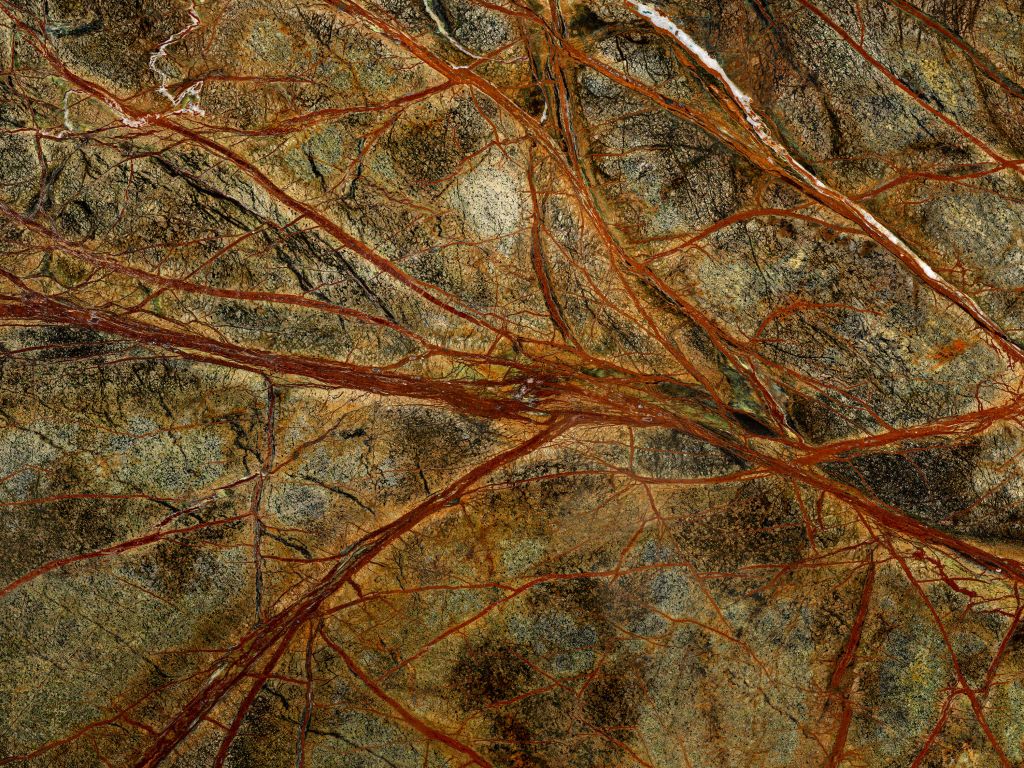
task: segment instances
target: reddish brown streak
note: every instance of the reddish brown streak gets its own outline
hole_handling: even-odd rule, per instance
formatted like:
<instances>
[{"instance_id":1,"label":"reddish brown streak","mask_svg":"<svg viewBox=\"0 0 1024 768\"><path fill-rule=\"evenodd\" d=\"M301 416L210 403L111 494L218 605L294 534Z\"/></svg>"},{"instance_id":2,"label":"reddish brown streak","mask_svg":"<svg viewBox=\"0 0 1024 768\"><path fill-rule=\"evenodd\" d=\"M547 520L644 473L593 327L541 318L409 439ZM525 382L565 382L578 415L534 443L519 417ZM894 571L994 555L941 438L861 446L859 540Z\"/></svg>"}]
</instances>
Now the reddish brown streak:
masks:
<instances>
[{"instance_id":1,"label":"reddish brown streak","mask_svg":"<svg viewBox=\"0 0 1024 768\"><path fill-rule=\"evenodd\" d=\"M468 756L472 763L487 768L492 768L492 764L471 747L424 721L388 694L338 645L321 631L321 637L340 657L352 673L368 687L379 698L384 702L407 724L430 739Z\"/></svg>"},{"instance_id":2,"label":"reddish brown streak","mask_svg":"<svg viewBox=\"0 0 1024 768\"><path fill-rule=\"evenodd\" d=\"M272 648L282 653L289 639L304 625L315 618L322 605L387 547L494 471L541 448L575 423L574 419L565 419L551 424L523 443L480 464L443 490L428 497L425 501L387 525L380 528L349 547L347 559L338 563L318 584L290 606L267 620L248 636L219 663L218 672L162 732L135 764L135 768L156 768L171 752L234 686L247 675L249 669Z\"/></svg>"},{"instance_id":3,"label":"reddish brown streak","mask_svg":"<svg viewBox=\"0 0 1024 768\"><path fill-rule=\"evenodd\" d=\"M854 662L860 642L872 597L876 568L873 554L868 561L866 574L859 604L847 641L833 671L830 687L842 697L841 712L835 738L829 757L829 768L837 768L843 761L846 742L853 715L853 706L849 698L850 683L848 673Z\"/></svg>"}]
</instances>

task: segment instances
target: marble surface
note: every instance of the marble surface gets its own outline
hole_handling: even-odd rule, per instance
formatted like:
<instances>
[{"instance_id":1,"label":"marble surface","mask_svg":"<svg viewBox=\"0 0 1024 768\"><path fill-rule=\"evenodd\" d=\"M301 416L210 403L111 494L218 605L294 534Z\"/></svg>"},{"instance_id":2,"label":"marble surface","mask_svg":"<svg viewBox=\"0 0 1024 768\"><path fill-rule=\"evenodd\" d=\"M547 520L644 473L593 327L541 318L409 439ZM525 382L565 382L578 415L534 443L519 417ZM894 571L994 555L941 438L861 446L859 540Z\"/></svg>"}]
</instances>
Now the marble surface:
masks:
<instances>
[{"instance_id":1,"label":"marble surface","mask_svg":"<svg viewBox=\"0 0 1024 768\"><path fill-rule=\"evenodd\" d=\"M220 768L626 768L1012 766L1024 764L1024 515L1024 5L1011 0L0 0L0 766Z\"/></svg>"}]
</instances>

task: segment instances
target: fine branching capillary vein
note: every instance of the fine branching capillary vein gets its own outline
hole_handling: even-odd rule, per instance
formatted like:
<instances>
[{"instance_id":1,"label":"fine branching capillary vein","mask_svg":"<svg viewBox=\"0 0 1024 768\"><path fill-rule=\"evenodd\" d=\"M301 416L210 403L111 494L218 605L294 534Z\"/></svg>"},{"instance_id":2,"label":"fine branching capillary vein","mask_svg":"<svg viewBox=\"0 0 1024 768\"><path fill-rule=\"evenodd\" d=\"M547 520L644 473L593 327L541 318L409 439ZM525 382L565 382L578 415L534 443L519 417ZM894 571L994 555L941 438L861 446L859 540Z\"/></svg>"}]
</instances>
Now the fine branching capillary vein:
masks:
<instances>
[{"instance_id":1,"label":"fine branching capillary vein","mask_svg":"<svg viewBox=\"0 0 1024 768\"><path fill-rule=\"evenodd\" d=\"M471 70L459 71L386 19L356 3L330 0L347 12L363 19L380 32L401 45L418 59L453 82L468 85L489 97L539 144L571 187L573 198L608 250L617 280L630 299L629 305L642 319L644 328L703 388L720 413L726 415L728 408L717 389L686 354L671 340L637 294L636 282L660 295L705 332L718 353L744 378L773 416L781 411L743 356L760 357L756 352L746 350L741 354L742 345L648 265L622 245L610 225L605 220L575 152L575 126L565 122L565 109L561 110L562 132L569 135L565 153L539 122L489 81ZM737 150L742 152L739 139L731 135L729 126L712 126L678 104L670 104L658 94L585 55L534 13L522 11L523 16L540 25L553 42L555 53L562 52L570 59L593 69L628 88L633 89L696 122ZM559 103L567 103L564 95Z\"/></svg>"},{"instance_id":2,"label":"fine branching capillary vein","mask_svg":"<svg viewBox=\"0 0 1024 768\"><path fill-rule=\"evenodd\" d=\"M470 84L491 96L514 117L524 123L532 130L537 132L550 155L556 158L563 157L557 148L550 144L550 139L540 126L488 82L470 71L457 71L400 32L355 4L347 4L344 9L355 13L411 49L415 55L451 79ZM93 312L87 321L90 326L99 323L103 329L116 333L125 333L141 340L150 337L154 339L163 338L180 346L209 350L220 356L234 357L235 364L243 367L252 365L252 370L261 370L266 363L273 361L275 366L284 366L289 357L263 353L262 358L252 357L249 351L240 348L221 345L204 338L191 336L187 341L182 335L176 339L165 329L145 329L141 326L131 329L122 321L111 318L105 320ZM375 375L371 377L351 369L344 374L344 379L333 379L335 383L364 388L369 391L400 393L409 396L437 397L446 388L446 383L438 382L427 390L422 389L423 383L410 379L387 382ZM759 116L753 111L748 98L736 87L713 58L693 43L692 39L687 36L681 42L697 47L693 54L712 72L736 92L735 97L749 115L751 126L766 145L784 153L784 157L790 157L786 151L775 141ZM262 186L283 195L272 183L247 160L204 136L177 124L166 118L154 121L199 143L229 159L237 166L254 176ZM311 217L334 234L343 235L345 243L365 253L363 245L337 230L336 226L329 219L325 220L317 211L288 196L282 201ZM296 361L292 373L309 376L322 380L325 369L318 363ZM105 101L112 100L112 96L95 85L64 71L67 75L74 78L76 83L90 92L94 92ZM567 173L573 184L584 188L578 192L582 202L589 199L583 181L577 172L567 167ZM503 412L509 415L521 408L521 404L509 403L500 404L490 401L481 412L494 408L512 408ZM450 402L459 402L472 412L474 399L459 393ZM603 224L600 216L589 206L584 206L593 221L599 226ZM43 45L40 50L58 66L64 67ZM61 311L68 319L80 313L64 306ZM379 265L383 265L383 258L374 253L370 259ZM653 424L662 420L648 415L641 419ZM827 187L812 177L815 188L827 191ZM615 242L604 229L604 237L610 244ZM706 326L713 338L718 338L714 328ZM606 413L607 418L614 422L618 417ZM703 325L708 320L696 312ZM679 426L681 422L676 418L669 421ZM626 416L626 422L632 421L634 416ZM797 167L808 172L794 160ZM893 241L899 243L899 239L892 235ZM672 22L664 19L665 27ZM428 297L433 298L431 292L425 291ZM617 252L622 250L616 245ZM217 349L211 349L212 343ZM872 216L869 221L875 221Z\"/></svg>"},{"instance_id":3,"label":"fine branching capillary vein","mask_svg":"<svg viewBox=\"0 0 1024 768\"><path fill-rule=\"evenodd\" d=\"M968 314L990 337L1007 358L1016 363L1024 363L1024 353L999 325L989 317L973 299L944 279L906 243L862 206L848 196L824 183L800 162L773 134L764 120L753 106L751 99L733 81L717 61L685 31L657 9L636 0L624 0L635 12L681 44L695 62L725 89L720 96L742 120L751 133L775 160L778 172L795 183L812 197L849 220L854 221L874 240L895 256L932 289Z\"/></svg>"},{"instance_id":4,"label":"fine branching capillary vein","mask_svg":"<svg viewBox=\"0 0 1024 768\"><path fill-rule=\"evenodd\" d=\"M219 663L216 676L211 676L204 687L177 714L135 764L135 768L156 768L230 690L250 675L250 671L267 653L271 653L317 615L322 605L384 550L432 516L443 510L452 499L456 499L494 472L543 448L583 420L573 416L553 420L528 439L478 464L442 490L429 496L406 513L350 545L347 557L340 561L312 588L300 598L256 628Z\"/></svg>"}]
</instances>

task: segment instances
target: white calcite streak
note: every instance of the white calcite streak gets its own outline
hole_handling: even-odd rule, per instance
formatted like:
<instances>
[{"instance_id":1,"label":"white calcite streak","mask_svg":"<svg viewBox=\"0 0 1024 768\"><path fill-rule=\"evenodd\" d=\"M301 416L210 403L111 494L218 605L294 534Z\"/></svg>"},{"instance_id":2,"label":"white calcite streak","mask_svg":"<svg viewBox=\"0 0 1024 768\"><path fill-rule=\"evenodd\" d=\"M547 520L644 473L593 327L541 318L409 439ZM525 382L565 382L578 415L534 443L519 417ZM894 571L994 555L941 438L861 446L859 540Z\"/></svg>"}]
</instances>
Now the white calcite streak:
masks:
<instances>
[{"instance_id":1,"label":"white calcite streak","mask_svg":"<svg viewBox=\"0 0 1024 768\"><path fill-rule=\"evenodd\" d=\"M161 43L157 49L151 55L149 61L149 67L156 77L159 83L158 90L177 110L188 97L193 97L195 102L186 106L177 112L188 112L202 115L203 111L197 102L202 89L203 84L201 80L190 86L177 96L173 95L167 87L170 78L159 66L162 60L168 56L167 49L181 40L200 26L201 22L194 2L188 8L189 20L187 25L174 33Z\"/></svg>"},{"instance_id":2,"label":"white calcite streak","mask_svg":"<svg viewBox=\"0 0 1024 768\"><path fill-rule=\"evenodd\" d=\"M847 196L823 183L780 142L773 135L764 119L756 111L749 96L738 87L714 57L688 34L656 8L635 0L625 0L626 4L656 27L668 33L683 46L694 59L725 88L734 104L739 108L748 127L764 147L769 150L781 170L797 175L803 183L811 187L824 199L835 203L843 215L858 223L865 232L899 258L935 290L955 303L989 333L998 337L1001 346L1013 359L1022 360L1021 352L1007 337L1001 327L987 316L974 300L946 281L906 243L862 206Z\"/></svg>"},{"instance_id":3,"label":"white calcite streak","mask_svg":"<svg viewBox=\"0 0 1024 768\"><path fill-rule=\"evenodd\" d=\"M169 101L174 109L166 113L148 114L138 117L127 114L123 108L112 99L103 99L106 104L119 115L123 125L132 128L141 128L149 125L150 119L161 118L170 115L190 115L204 116L205 112L198 102L204 82L200 80L182 91L177 97L169 89L170 76L164 72L160 64L168 56L167 49L191 33L202 24L194 1L188 9L189 21L187 25L164 40L150 56L148 64L158 83L157 92Z\"/></svg>"},{"instance_id":4,"label":"white calcite streak","mask_svg":"<svg viewBox=\"0 0 1024 768\"><path fill-rule=\"evenodd\" d=\"M461 52L474 59L480 59L482 57L466 48L450 34L444 22L438 15L432 5L431 0L424 0L423 3L425 11L434 23L440 34L454 47ZM455 67L460 69L466 67Z\"/></svg>"},{"instance_id":5,"label":"white calcite streak","mask_svg":"<svg viewBox=\"0 0 1024 768\"><path fill-rule=\"evenodd\" d=\"M63 117L63 123L64 129L56 132L45 130L40 131L41 135L54 140L61 140L70 134L74 133L75 129L71 118L70 109L71 109L70 100L73 94L78 93L77 89L69 88L65 93L62 101Z\"/></svg>"}]
</instances>

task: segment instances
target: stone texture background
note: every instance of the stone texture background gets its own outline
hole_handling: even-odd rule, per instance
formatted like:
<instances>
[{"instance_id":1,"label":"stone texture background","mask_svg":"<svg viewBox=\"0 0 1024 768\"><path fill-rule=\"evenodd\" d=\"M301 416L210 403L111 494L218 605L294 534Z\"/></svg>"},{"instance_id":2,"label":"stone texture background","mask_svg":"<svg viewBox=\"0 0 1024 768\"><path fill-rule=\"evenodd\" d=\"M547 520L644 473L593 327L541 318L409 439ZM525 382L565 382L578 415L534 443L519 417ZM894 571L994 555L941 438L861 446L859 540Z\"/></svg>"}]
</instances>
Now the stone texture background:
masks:
<instances>
[{"instance_id":1,"label":"stone texture background","mask_svg":"<svg viewBox=\"0 0 1024 768\"><path fill-rule=\"evenodd\" d=\"M1019 0L675 0L648 7L616 0L0 0L0 765L48 767L544 768L814 766L1010 766L1024 764L1024 597L1024 399L1024 7Z\"/></svg>"}]
</instances>

